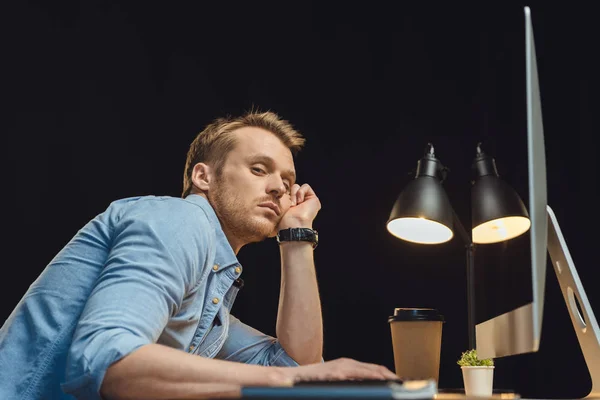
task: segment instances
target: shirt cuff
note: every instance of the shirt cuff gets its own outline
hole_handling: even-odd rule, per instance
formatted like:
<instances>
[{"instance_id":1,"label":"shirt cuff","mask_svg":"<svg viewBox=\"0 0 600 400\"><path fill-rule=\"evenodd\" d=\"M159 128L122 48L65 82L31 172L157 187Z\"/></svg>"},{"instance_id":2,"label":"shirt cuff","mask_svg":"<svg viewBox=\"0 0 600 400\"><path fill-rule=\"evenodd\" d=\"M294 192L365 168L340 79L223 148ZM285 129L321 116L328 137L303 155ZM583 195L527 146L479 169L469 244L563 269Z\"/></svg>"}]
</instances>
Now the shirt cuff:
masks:
<instances>
[{"instance_id":1,"label":"shirt cuff","mask_svg":"<svg viewBox=\"0 0 600 400\"><path fill-rule=\"evenodd\" d=\"M114 363L118 361L144 345L148 342L140 337L128 334L122 334L118 340L112 336L107 344L99 347L94 346L94 349L86 349L80 354L72 348L70 356L72 361L67 364L67 381L61 384L61 388L65 393L73 395L75 398L96 399L101 399L100 394L100 389L104 379L107 369Z\"/></svg>"}]
</instances>

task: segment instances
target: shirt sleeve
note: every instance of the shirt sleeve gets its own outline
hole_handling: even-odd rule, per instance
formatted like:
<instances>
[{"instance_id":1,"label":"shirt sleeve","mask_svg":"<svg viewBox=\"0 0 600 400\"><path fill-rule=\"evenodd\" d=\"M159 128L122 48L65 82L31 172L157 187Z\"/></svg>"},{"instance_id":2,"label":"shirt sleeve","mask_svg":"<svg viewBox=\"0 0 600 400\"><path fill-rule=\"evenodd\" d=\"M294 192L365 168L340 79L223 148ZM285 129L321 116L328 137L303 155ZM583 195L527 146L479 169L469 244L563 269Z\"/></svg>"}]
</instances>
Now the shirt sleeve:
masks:
<instances>
[{"instance_id":1,"label":"shirt sleeve","mask_svg":"<svg viewBox=\"0 0 600 400\"><path fill-rule=\"evenodd\" d=\"M290 356L286 352L276 338L265 334L243 323L233 315L229 315L229 331L228 336L222 348L215 358L226 360L266 366L298 366L299 364Z\"/></svg>"},{"instance_id":2,"label":"shirt sleeve","mask_svg":"<svg viewBox=\"0 0 600 400\"><path fill-rule=\"evenodd\" d=\"M67 357L66 380L62 387L65 392L78 398L99 399L100 388L108 366L144 345L156 342L171 316L176 315L186 293L200 276L207 254L207 248L214 239L214 235L203 211L196 206L184 202L176 203L158 199L131 206L124 214L115 226L114 241L103 269L79 319Z\"/></svg>"}]
</instances>

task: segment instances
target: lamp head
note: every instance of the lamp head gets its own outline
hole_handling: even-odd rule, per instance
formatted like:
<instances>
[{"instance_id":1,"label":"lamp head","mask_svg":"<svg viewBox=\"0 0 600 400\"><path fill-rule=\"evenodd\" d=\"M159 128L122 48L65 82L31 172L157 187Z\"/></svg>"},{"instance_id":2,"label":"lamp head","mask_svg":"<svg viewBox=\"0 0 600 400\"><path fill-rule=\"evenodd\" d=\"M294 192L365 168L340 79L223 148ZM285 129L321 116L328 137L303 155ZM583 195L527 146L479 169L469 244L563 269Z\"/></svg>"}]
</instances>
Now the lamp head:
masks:
<instances>
[{"instance_id":1,"label":"lamp head","mask_svg":"<svg viewBox=\"0 0 600 400\"><path fill-rule=\"evenodd\" d=\"M520 197L510 186L500 179L494 159L482 152L480 142L477 147L477 154L472 165L474 176L471 194L472 200L472 232L473 242L481 244L500 242L511 239L520 235L527 231L531 225L526 207Z\"/></svg>"},{"instance_id":2,"label":"lamp head","mask_svg":"<svg viewBox=\"0 0 600 400\"><path fill-rule=\"evenodd\" d=\"M453 217L452 210L447 196L441 184L445 178L447 170L435 156L433 145L429 143L424 155L418 162L415 179L408 184L398 197L393 207L387 223L387 229L393 235L401 239L411 242L429 244L444 243L453 237L452 227Z\"/></svg>"}]
</instances>

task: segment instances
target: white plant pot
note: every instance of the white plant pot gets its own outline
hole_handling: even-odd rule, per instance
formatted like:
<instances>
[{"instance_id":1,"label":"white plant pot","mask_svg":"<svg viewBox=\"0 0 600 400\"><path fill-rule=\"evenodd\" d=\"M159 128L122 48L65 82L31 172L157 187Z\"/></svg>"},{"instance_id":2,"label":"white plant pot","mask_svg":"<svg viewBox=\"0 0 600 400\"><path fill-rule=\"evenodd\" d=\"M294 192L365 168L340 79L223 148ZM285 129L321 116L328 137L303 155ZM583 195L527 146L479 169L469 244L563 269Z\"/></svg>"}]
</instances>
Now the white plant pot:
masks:
<instances>
[{"instance_id":1,"label":"white plant pot","mask_svg":"<svg viewBox=\"0 0 600 400\"><path fill-rule=\"evenodd\" d=\"M477 397L491 397L493 392L493 380L494 366L461 366L466 396Z\"/></svg>"}]
</instances>

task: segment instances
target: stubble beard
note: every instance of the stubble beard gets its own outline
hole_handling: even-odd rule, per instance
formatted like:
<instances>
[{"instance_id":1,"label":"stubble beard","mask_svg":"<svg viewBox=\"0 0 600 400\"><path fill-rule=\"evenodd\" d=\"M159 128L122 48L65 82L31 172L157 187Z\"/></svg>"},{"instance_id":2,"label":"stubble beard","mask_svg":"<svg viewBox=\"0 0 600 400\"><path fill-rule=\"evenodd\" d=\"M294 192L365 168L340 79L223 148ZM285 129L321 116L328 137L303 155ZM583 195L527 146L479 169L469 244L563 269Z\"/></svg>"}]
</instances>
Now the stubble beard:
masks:
<instances>
[{"instance_id":1,"label":"stubble beard","mask_svg":"<svg viewBox=\"0 0 600 400\"><path fill-rule=\"evenodd\" d=\"M219 180L207 196L209 202L212 206L219 220L224 231L228 237L232 236L244 243L260 242L271 236L274 230L274 224L265 218L260 218L256 213L257 204L252 204L248 205L238 196L236 191L229 189Z\"/></svg>"}]
</instances>

